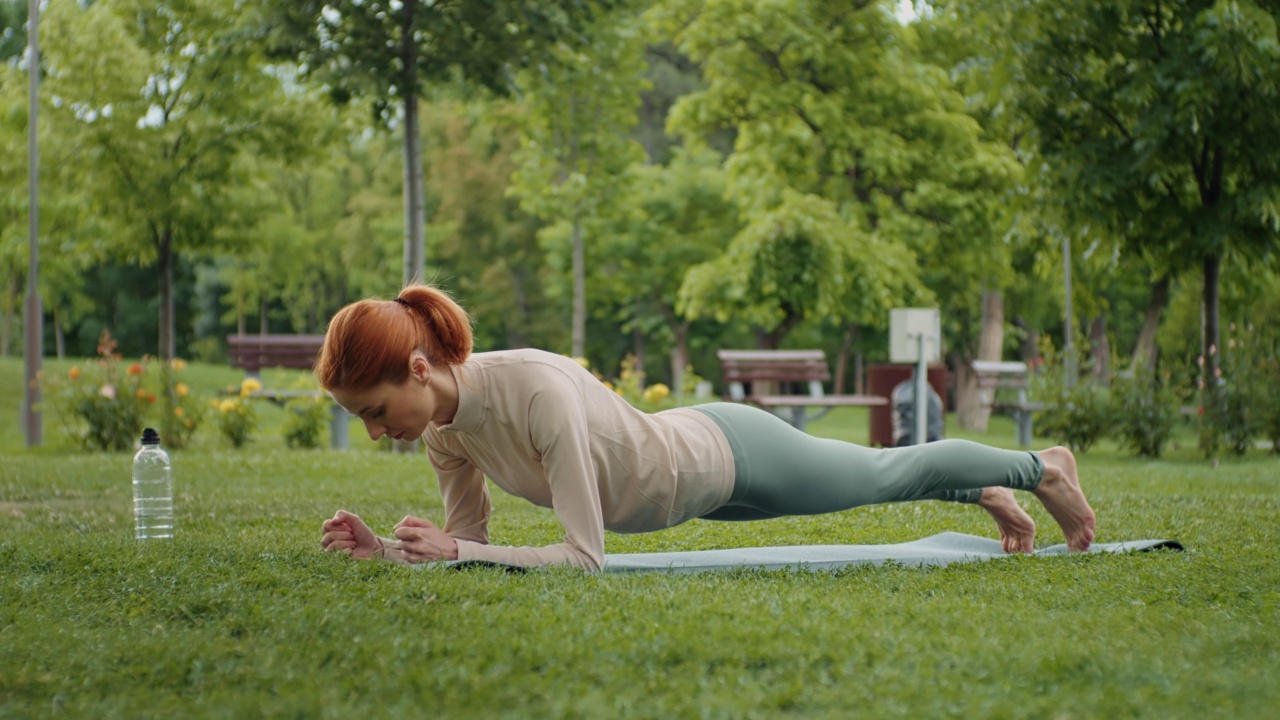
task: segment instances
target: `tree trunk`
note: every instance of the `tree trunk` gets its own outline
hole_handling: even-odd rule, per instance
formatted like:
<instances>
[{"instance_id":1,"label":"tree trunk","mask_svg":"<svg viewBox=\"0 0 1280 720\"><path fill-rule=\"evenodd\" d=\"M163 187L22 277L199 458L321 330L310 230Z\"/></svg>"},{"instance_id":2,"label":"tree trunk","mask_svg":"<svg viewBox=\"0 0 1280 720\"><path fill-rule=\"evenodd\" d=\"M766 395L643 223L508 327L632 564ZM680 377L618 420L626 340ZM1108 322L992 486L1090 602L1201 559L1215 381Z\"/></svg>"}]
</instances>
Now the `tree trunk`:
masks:
<instances>
[{"instance_id":1,"label":"tree trunk","mask_svg":"<svg viewBox=\"0 0 1280 720\"><path fill-rule=\"evenodd\" d=\"M242 336L247 334L247 314L246 301L244 289L242 283L244 278L241 278L236 289L236 313L237 335Z\"/></svg>"},{"instance_id":2,"label":"tree trunk","mask_svg":"<svg viewBox=\"0 0 1280 720\"><path fill-rule=\"evenodd\" d=\"M1090 347L1091 371L1097 384L1104 387L1109 386L1111 366L1111 356L1105 314L1101 314L1092 321L1090 328Z\"/></svg>"},{"instance_id":3,"label":"tree trunk","mask_svg":"<svg viewBox=\"0 0 1280 720\"><path fill-rule=\"evenodd\" d=\"M5 290L3 323L0 327L0 357L9 357L11 350L12 333L21 291L20 278L15 274L12 278L12 284Z\"/></svg>"},{"instance_id":4,"label":"tree trunk","mask_svg":"<svg viewBox=\"0 0 1280 720\"><path fill-rule=\"evenodd\" d=\"M840 349L837 357L834 375L832 393L836 395L844 394L845 378L851 348L858 337L858 325L850 323L845 329ZM859 384L855 373L855 385Z\"/></svg>"},{"instance_id":5,"label":"tree trunk","mask_svg":"<svg viewBox=\"0 0 1280 720\"><path fill-rule=\"evenodd\" d=\"M585 252L580 219L575 217L572 224L571 235L572 269L572 281L571 356L576 357L585 357L585 333L586 311L585 286Z\"/></svg>"},{"instance_id":6,"label":"tree trunk","mask_svg":"<svg viewBox=\"0 0 1280 720\"><path fill-rule=\"evenodd\" d=\"M423 281L425 270L425 193L420 143L417 73L417 47L414 38L414 9L418 3L405 1L401 33L403 69L405 81L401 89L404 94L403 158L405 233L403 280L404 285ZM419 443L415 440L393 441L393 447L396 453L413 453Z\"/></svg>"},{"instance_id":7,"label":"tree trunk","mask_svg":"<svg viewBox=\"0 0 1280 720\"><path fill-rule=\"evenodd\" d=\"M1148 373L1154 373L1157 365L1157 358L1156 336L1161 315L1167 301L1170 284L1170 276L1166 273L1156 280L1152 288L1152 294L1146 312L1144 321L1136 341L1131 363L1134 370L1143 366Z\"/></svg>"},{"instance_id":8,"label":"tree trunk","mask_svg":"<svg viewBox=\"0 0 1280 720\"><path fill-rule=\"evenodd\" d=\"M956 365L957 370L955 387L956 417L961 427L969 431L986 432L991 412L988 403L992 398L983 395L992 391L979 389L967 361L962 359ZM982 293L982 315L978 349L976 359L986 361L998 361L1002 359L1004 318L1002 293L984 289Z\"/></svg>"},{"instance_id":9,"label":"tree trunk","mask_svg":"<svg viewBox=\"0 0 1280 720\"><path fill-rule=\"evenodd\" d=\"M425 273L425 185L421 154L417 78L417 47L414 38L415 27L414 16L415 2L405 2L401 29L402 57L405 82L400 90L404 93L403 157L405 234L403 284L422 281Z\"/></svg>"},{"instance_id":10,"label":"tree trunk","mask_svg":"<svg viewBox=\"0 0 1280 720\"><path fill-rule=\"evenodd\" d=\"M1203 266L1202 324L1202 356L1203 360L1201 377L1206 394L1206 407L1217 406L1222 397L1218 383L1220 363L1219 349L1219 286L1220 258L1216 256L1204 257Z\"/></svg>"},{"instance_id":11,"label":"tree trunk","mask_svg":"<svg viewBox=\"0 0 1280 720\"><path fill-rule=\"evenodd\" d=\"M259 334L264 336L269 334L269 305L267 296L264 288L263 292L260 296L260 321Z\"/></svg>"},{"instance_id":12,"label":"tree trunk","mask_svg":"<svg viewBox=\"0 0 1280 720\"><path fill-rule=\"evenodd\" d=\"M640 329L637 327L632 330L634 369L642 379L643 383L646 373L646 364L645 341L643 334Z\"/></svg>"},{"instance_id":13,"label":"tree trunk","mask_svg":"<svg viewBox=\"0 0 1280 720\"><path fill-rule=\"evenodd\" d=\"M526 329L531 325L531 313L523 275L516 268L511 268L510 272L516 312L515 322L507 322L507 331L508 345L512 348L522 348L530 346Z\"/></svg>"},{"instance_id":14,"label":"tree trunk","mask_svg":"<svg viewBox=\"0 0 1280 720\"><path fill-rule=\"evenodd\" d=\"M675 337L671 358L671 365L672 393L682 396L684 387L684 375L688 362L688 338L689 322L685 321L676 324L673 328Z\"/></svg>"},{"instance_id":15,"label":"tree trunk","mask_svg":"<svg viewBox=\"0 0 1280 720\"><path fill-rule=\"evenodd\" d=\"M159 358L163 361L171 360L175 355L174 331L175 327L173 289L174 261L172 228L166 227L160 231L157 244L158 248L159 290Z\"/></svg>"},{"instance_id":16,"label":"tree trunk","mask_svg":"<svg viewBox=\"0 0 1280 720\"><path fill-rule=\"evenodd\" d=\"M61 320L61 314L56 307L52 313L55 338L55 349L56 357L60 360L65 359L66 355L65 338L65 334Z\"/></svg>"},{"instance_id":17,"label":"tree trunk","mask_svg":"<svg viewBox=\"0 0 1280 720\"><path fill-rule=\"evenodd\" d=\"M1040 357L1040 351L1039 346L1041 334L1040 330L1031 327L1024 317L1015 316L1011 323L1021 331L1023 335L1019 345L1019 359L1024 362L1030 363Z\"/></svg>"},{"instance_id":18,"label":"tree trunk","mask_svg":"<svg viewBox=\"0 0 1280 720\"><path fill-rule=\"evenodd\" d=\"M803 320L802 316L788 310L784 310L784 317L777 327L768 331L757 328L756 333L757 349L779 349L787 336Z\"/></svg>"}]
</instances>

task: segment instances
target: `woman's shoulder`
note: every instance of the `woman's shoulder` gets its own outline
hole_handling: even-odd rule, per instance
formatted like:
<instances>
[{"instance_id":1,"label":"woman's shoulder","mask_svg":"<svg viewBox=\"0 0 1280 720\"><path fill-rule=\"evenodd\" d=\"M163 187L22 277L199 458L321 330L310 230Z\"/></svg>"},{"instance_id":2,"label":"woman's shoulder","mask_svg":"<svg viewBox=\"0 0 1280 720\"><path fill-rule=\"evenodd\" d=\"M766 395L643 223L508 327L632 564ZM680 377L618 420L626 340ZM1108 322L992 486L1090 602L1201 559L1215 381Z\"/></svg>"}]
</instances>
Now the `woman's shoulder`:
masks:
<instances>
[{"instance_id":1,"label":"woman's shoulder","mask_svg":"<svg viewBox=\"0 0 1280 720\"><path fill-rule=\"evenodd\" d=\"M569 357L551 352L534 348L524 348L476 353L469 358L468 362L483 370L503 368L509 370L537 371L541 368L562 370L583 370L581 364Z\"/></svg>"}]
</instances>

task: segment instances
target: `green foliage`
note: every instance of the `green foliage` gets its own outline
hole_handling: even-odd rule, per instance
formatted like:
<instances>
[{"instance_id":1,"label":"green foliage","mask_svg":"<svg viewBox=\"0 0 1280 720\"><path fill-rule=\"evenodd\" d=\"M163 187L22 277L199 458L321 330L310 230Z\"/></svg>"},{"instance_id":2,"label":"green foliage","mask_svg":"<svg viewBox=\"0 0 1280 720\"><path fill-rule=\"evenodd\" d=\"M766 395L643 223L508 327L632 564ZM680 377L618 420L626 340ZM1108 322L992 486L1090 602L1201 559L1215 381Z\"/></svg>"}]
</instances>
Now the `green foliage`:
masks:
<instances>
[{"instance_id":1,"label":"green foliage","mask_svg":"<svg viewBox=\"0 0 1280 720\"><path fill-rule=\"evenodd\" d=\"M1280 149L1270 140L1280 134L1280 116L1270 110L1280 103L1280 11L1273 2L1176 0L1154 4L1137 0L1078 2L1074 1L995 3L957 0L946 4L968 19L983 19L982 28L997 46L994 59L1015 86L1013 107L1028 120L1039 184L1049 190L1074 232L1098 227L1122 240L1125 251L1177 273L1202 272L1206 319L1200 354L1206 360L1205 377L1214 378L1216 357L1208 348L1218 344L1217 267L1234 255L1257 259L1274 250L1280 237Z\"/></svg>"},{"instance_id":2,"label":"green foliage","mask_svg":"<svg viewBox=\"0 0 1280 720\"><path fill-rule=\"evenodd\" d=\"M49 403L60 417L65 431L87 449L118 452L133 448L142 431L145 417L157 397L144 386L142 364L135 362L124 368L121 356L115 352L116 343L105 330L99 342L97 361L86 363L84 370L79 366L73 366L65 378L46 378L42 391L47 394Z\"/></svg>"},{"instance_id":3,"label":"green foliage","mask_svg":"<svg viewBox=\"0 0 1280 720\"><path fill-rule=\"evenodd\" d=\"M26 21L28 13L29 4L21 0L0 0L0 64L4 64L14 61L23 55L27 44Z\"/></svg>"},{"instance_id":4,"label":"green foliage","mask_svg":"<svg viewBox=\"0 0 1280 720\"><path fill-rule=\"evenodd\" d=\"M1114 430L1122 442L1139 456L1159 458L1182 420L1180 410L1182 398L1173 385L1173 376L1169 373L1160 374L1148 370L1144 362L1132 364L1128 371L1115 376L1112 380L1110 400L1114 408Z\"/></svg>"},{"instance_id":5,"label":"green foliage","mask_svg":"<svg viewBox=\"0 0 1280 720\"><path fill-rule=\"evenodd\" d=\"M184 379L187 363L178 357L166 363L159 361L159 395L162 401L156 405L157 412L161 413L160 423L162 440L167 447L177 449L189 447L197 431L204 421L206 405L203 394L196 393Z\"/></svg>"},{"instance_id":6,"label":"green foliage","mask_svg":"<svg viewBox=\"0 0 1280 720\"><path fill-rule=\"evenodd\" d=\"M1010 151L985 139L942 69L921 60L914 47L915 37L877 3L791 1L747 4L726 0L660 2L650 14L659 32L672 36L677 48L704 67L705 87L678 100L668 124L694 147L727 126L737 132L732 153L726 160L729 193L742 215L744 228L721 259L692 270L681 297L687 312L722 317L742 314L768 332L775 346L804 318L828 318L838 323L884 324L890 307L931 302L934 290L976 309L978 297L970 288L1005 282L1005 246L993 239L1002 233L1000 192L1021 172ZM927 273L935 282L926 290L921 280Z\"/></svg>"},{"instance_id":7,"label":"green foliage","mask_svg":"<svg viewBox=\"0 0 1280 720\"><path fill-rule=\"evenodd\" d=\"M44 376L42 387L47 403L53 410L67 437L85 449L107 451L122 451L134 448L144 426L150 424L161 429L161 440L168 449L187 448L203 417L202 400L181 377L186 363L178 358L167 365L148 358L126 364L116 351L117 341L104 329L99 340L97 358L72 365L65 373ZM166 387L171 388L171 397L165 398Z\"/></svg>"},{"instance_id":8,"label":"green foliage","mask_svg":"<svg viewBox=\"0 0 1280 720\"><path fill-rule=\"evenodd\" d=\"M175 320L172 314L174 264L180 254L211 249L244 247L243 229L253 226L262 207L251 202L254 188L262 183L259 159L299 159L310 151L315 137L314 103L281 73L267 67L256 31L257 13L231 0L182 0L159 5L138 0L101 0L86 7L76 3L53 3L42 26L47 92L54 100L46 111L61 141L56 150L68 154L60 164L90 191L85 204L113 231L77 239L94 253L154 266L159 298L160 357L171 359Z\"/></svg>"},{"instance_id":9,"label":"green foliage","mask_svg":"<svg viewBox=\"0 0 1280 720\"><path fill-rule=\"evenodd\" d=\"M285 404L286 418L282 428L287 448L314 449L321 447L330 415L331 400L319 391L313 376L303 375L293 387L294 392L307 393L290 399Z\"/></svg>"},{"instance_id":10,"label":"green foliage","mask_svg":"<svg viewBox=\"0 0 1280 720\"><path fill-rule=\"evenodd\" d=\"M1277 344L1266 335L1257 333L1253 324L1237 326L1232 323L1221 359L1216 383L1202 389L1201 424L1200 432L1201 448L1207 457L1215 458L1222 449L1241 456L1251 449L1259 435L1273 439L1280 409L1277 405L1276 381L1280 378L1280 355L1277 351Z\"/></svg>"},{"instance_id":11,"label":"green foliage","mask_svg":"<svg viewBox=\"0 0 1280 720\"><path fill-rule=\"evenodd\" d=\"M216 411L216 425L223 438L234 448L241 448L251 442L260 422L252 395L263 387L255 378L246 378L241 384L237 395L216 400L212 404Z\"/></svg>"},{"instance_id":12,"label":"green foliage","mask_svg":"<svg viewBox=\"0 0 1280 720\"><path fill-rule=\"evenodd\" d=\"M424 154L440 160L427 165L427 188L437 203L429 236L433 262L439 277L466 305L475 322L475 345L482 350L536 345L549 348L563 347L564 324L556 311L555 299L545 290L548 283L562 285L562 281L545 273L546 253L540 246L536 234L541 223L521 208L519 199L510 194L520 139L519 125L524 106L506 100L456 100L440 97L422 111Z\"/></svg>"},{"instance_id":13,"label":"green foliage","mask_svg":"<svg viewBox=\"0 0 1280 720\"><path fill-rule=\"evenodd\" d=\"M1036 412L1033 421L1034 434L1048 437L1080 453L1085 453L1114 428L1117 409L1109 389L1100 383L1088 378L1076 378L1070 384L1066 380L1065 359L1047 343L1043 353L1044 361L1032 379L1029 395L1030 399L1043 405L1043 409ZM1081 367L1088 354L1087 349L1082 349L1072 367Z\"/></svg>"},{"instance_id":14,"label":"green foliage","mask_svg":"<svg viewBox=\"0 0 1280 720\"><path fill-rule=\"evenodd\" d=\"M550 47L568 47L584 39L583 28L599 13L617 4L608 0L563 3L550 0L490 0L460 3L386 2L382 0L274 0L266 5L267 44L273 57L296 63L328 91L335 101L344 103L357 98L371 100L376 118L384 122L393 121L398 98L422 96L432 85L452 83L460 76L476 86L499 92L509 90L511 71L547 62Z\"/></svg>"},{"instance_id":15,"label":"green foliage","mask_svg":"<svg viewBox=\"0 0 1280 720\"><path fill-rule=\"evenodd\" d=\"M1260 435L1270 443L1272 454L1280 454L1280 358L1273 357L1262 360L1258 369L1260 377L1259 395L1256 399L1258 403Z\"/></svg>"}]
</instances>

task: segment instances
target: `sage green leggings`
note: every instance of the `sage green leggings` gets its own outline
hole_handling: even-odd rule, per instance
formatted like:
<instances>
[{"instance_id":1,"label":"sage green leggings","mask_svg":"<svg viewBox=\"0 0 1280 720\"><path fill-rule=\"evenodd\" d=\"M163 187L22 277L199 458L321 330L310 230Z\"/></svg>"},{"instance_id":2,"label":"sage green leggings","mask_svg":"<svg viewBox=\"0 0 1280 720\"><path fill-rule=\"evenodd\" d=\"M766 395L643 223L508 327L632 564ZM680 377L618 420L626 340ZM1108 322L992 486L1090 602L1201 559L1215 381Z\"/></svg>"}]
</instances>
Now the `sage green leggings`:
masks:
<instances>
[{"instance_id":1,"label":"sage green leggings","mask_svg":"<svg viewBox=\"0 0 1280 720\"><path fill-rule=\"evenodd\" d=\"M840 440L817 438L800 431L768 411L738 403L712 403L694 407L714 420L728 438L735 464L735 484L729 501L703 518L732 521L827 513L870 504L930 499L977 503L984 487L997 486L1031 491L1039 485L1044 468L1042 459L1032 452L1003 450L964 440L946 440L900 448L875 449Z\"/></svg>"}]
</instances>

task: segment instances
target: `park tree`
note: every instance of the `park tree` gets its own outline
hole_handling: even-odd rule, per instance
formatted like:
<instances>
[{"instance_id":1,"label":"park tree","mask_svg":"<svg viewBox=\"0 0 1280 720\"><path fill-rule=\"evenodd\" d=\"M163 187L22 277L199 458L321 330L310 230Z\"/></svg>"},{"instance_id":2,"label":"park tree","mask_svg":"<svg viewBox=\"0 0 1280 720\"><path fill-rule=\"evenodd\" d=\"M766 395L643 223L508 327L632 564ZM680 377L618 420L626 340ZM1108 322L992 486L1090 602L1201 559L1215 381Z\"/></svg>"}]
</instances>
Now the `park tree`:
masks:
<instances>
[{"instance_id":1,"label":"park tree","mask_svg":"<svg viewBox=\"0 0 1280 720\"><path fill-rule=\"evenodd\" d=\"M526 211L548 223L541 236L546 243L563 247L567 239L571 277L571 355L584 357L586 340L588 244L599 248L587 235L597 235L626 194L627 167L644 159L644 148L629 135L636 122L636 110L643 85L643 34L636 14L620 11L602 17L589 28L585 45L556 44L552 48L552 63L520 72L517 80L526 109L522 121L522 140L513 187Z\"/></svg>"},{"instance_id":2,"label":"park tree","mask_svg":"<svg viewBox=\"0 0 1280 720\"><path fill-rule=\"evenodd\" d=\"M606 0L304 0L276 0L271 3L272 54L297 62L307 75L323 85L338 104L357 99L370 102L374 119L384 127L399 127L403 145L404 281L424 276L426 205L418 104L429 86L459 79L503 94L509 89L512 72L544 63L549 45L576 45L582 41L581 27L611 2Z\"/></svg>"},{"instance_id":3,"label":"park tree","mask_svg":"<svg viewBox=\"0 0 1280 720\"><path fill-rule=\"evenodd\" d=\"M543 223L521 209L519 199L510 192L516 165L524 105L504 98L440 97L423 108L423 138L426 155L437 159L428 166L427 189L436 200L430 236L437 253L436 278L443 284L456 291L474 317L476 347L490 349L563 346L566 326L545 294L547 267L536 233Z\"/></svg>"},{"instance_id":4,"label":"park tree","mask_svg":"<svg viewBox=\"0 0 1280 720\"><path fill-rule=\"evenodd\" d=\"M645 372L645 340L653 338L670 349L669 377L677 393L684 385L685 368L690 364L690 332L694 321L680 312L679 301L686 270L717 258L738 231L737 210L725 195L726 180L719 153L674 147L665 152L671 158L667 164L634 163L629 169L630 178L625 185L631 189L618 212L604 231L598 268L601 303L614 308L623 330L634 333L635 370Z\"/></svg>"},{"instance_id":5,"label":"park tree","mask_svg":"<svg viewBox=\"0 0 1280 720\"><path fill-rule=\"evenodd\" d=\"M746 317L757 326L760 345L777 346L803 321L833 320L854 332L858 326L885 326L890 307L946 300L948 315L976 306L982 286L998 287L1007 280L1006 252L997 220L1001 193L1020 170L1007 147L987 140L942 68L922 61L913 30L896 21L886 3L784 0L762 3L707 0L691 3L661 2L652 17L673 36L676 48L702 66L705 87L680 99L669 124L691 144L727 127L736 134L727 162L728 192L739 208L743 228L720 257L691 271L681 295L689 314Z\"/></svg>"},{"instance_id":6,"label":"park tree","mask_svg":"<svg viewBox=\"0 0 1280 720\"><path fill-rule=\"evenodd\" d=\"M0 64L0 294L0 309L3 313L0 323L0 357L7 357L11 350L11 340L16 334L16 325L28 266L26 157L27 147L26 137L27 117L23 90L27 78L15 66L7 63Z\"/></svg>"},{"instance_id":7,"label":"park tree","mask_svg":"<svg viewBox=\"0 0 1280 720\"><path fill-rule=\"evenodd\" d=\"M65 328L94 310L92 301L84 291L83 277L88 269L105 258L92 241L104 229L103 222L86 206L84 192L76 186L76 146L51 133L48 114L41 118L39 135L43 152L40 186L40 293L45 311L51 315L57 357L63 357L66 351ZM29 252L28 142L27 71L18 61L23 49L10 41L17 37L25 41L25 35L6 28L0 42L0 56L10 55L0 66L0 189L0 321L0 357L10 354L13 338L18 337L16 320L27 283ZM17 3L0 4L0 22L6 21L5 8Z\"/></svg>"},{"instance_id":8,"label":"park tree","mask_svg":"<svg viewBox=\"0 0 1280 720\"><path fill-rule=\"evenodd\" d=\"M1017 109L1030 119L1036 156L1078 217L1077 224L1094 223L1122 238L1128 251L1151 259L1159 275L1193 271L1201 276L1203 376L1209 389L1216 386L1219 339L1219 276L1225 257L1260 258L1275 250L1280 236L1280 129L1280 45L1277 34L1280 7L1252 0L1167 0L1163 2L1023 2L996 6L978 2L979 15L992 19L992 37L1003 37L1003 70L1018 86Z\"/></svg>"},{"instance_id":9,"label":"park tree","mask_svg":"<svg viewBox=\"0 0 1280 720\"><path fill-rule=\"evenodd\" d=\"M231 226L247 227L255 221L230 203L231 190L259 183L251 156L293 158L308 152L312 116L302 96L285 92L278 74L264 64L256 31L260 26L251 9L231 0L178 0L158 4L133 0L100 0L85 9L72 2L52 5L45 26L47 89L59 142L79 149L76 172L95 213L110 220L117 230L93 239L115 257L156 266L159 306L159 358L172 358L174 351L173 276L177 255L212 248L221 238L234 242Z\"/></svg>"}]
</instances>

